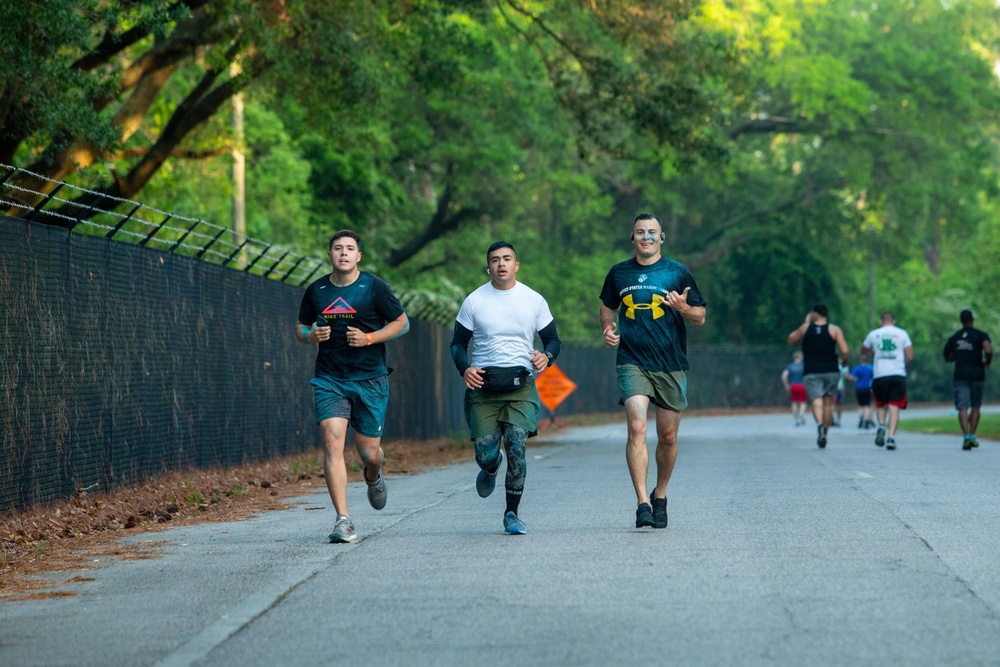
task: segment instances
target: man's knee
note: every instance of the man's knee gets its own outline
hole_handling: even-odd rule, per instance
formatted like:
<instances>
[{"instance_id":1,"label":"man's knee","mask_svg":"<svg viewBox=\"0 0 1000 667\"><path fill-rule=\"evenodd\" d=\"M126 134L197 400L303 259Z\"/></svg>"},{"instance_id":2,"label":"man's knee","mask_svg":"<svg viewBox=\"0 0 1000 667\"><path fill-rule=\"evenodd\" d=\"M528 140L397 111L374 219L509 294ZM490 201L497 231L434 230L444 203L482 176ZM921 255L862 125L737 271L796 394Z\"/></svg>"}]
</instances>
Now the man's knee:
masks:
<instances>
[{"instance_id":1,"label":"man's knee","mask_svg":"<svg viewBox=\"0 0 1000 667\"><path fill-rule=\"evenodd\" d=\"M645 440L647 428L647 421L645 415L633 416L628 419L627 426L628 433L630 440Z\"/></svg>"},{"instance_id":2,"label":"man's knee","mask_svg":"<svg viewBox=\"0 0 1000 667\"><path fill-rule=\"evenodd\" d=\"M370 447L364 447L359 444L355 444L358 454L364 465L369 466L381 463L381 449L378 443Z\"/></svg>"},{"instance_id":3,"label":"man's knee","mask_svg":"<svg viewBox=\"0 0 1000 667\"><path fill-rule=\"evenodd\" d=\"M663 448L665 450L676 449L678 442L677 431L671 431L673 432L662 433L658 435L657 449Z\"/></svg>"},{"instance_id":4,"label":"man's knee","mask_svg":"<svg viewBox=\"0 0 1000 667\"><path fill-rule=\"evenodd\" d=\"M504 424L502 431L505 445L509 448L518 449L525 449L529 433L527 429L511 424Z\"/></svg>"},{"instance_id":5,"label":"man's knee","mask_svg":"<svg viewBox=\"0 0 1000 667\"><path fill-rule=\"evenodd\" d=\"M473 440L476 462L482 468L488 470L494 469L498 463L500 451L500 442L501 434L499 431L494 433L478 437Z\"/></svg>"}]
</instances>

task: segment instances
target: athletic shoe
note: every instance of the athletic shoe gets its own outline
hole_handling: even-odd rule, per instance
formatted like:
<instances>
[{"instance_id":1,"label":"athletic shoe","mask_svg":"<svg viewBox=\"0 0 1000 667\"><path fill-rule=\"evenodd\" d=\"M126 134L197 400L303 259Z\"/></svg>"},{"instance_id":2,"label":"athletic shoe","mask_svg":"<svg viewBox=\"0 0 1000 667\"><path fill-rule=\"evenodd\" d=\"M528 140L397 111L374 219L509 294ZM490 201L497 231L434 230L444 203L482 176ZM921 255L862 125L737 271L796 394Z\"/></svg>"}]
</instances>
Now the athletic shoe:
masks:
<instances>
[{"instance_id":1,"label":"athletic shoe","mask_svg":"<svg viewBox=\"0 0 1000 667\"><path fill-rule=\"evenodd\" d=\"M826 428L824 424L818 424L817 427L818 436L817 437L817 444L820 449L825 448L827 441L827 432Z\"/></svg>"},{"instance_id":2,"label":"athletic shoe","mask_svg":"<svg viewBox=\"0 0 1000 667\"><path fill-rule=\"evenodd\" d=\"M635 524L636 528L647 527L651 527L655 526L651 505L647 503L643 503L638 506L636 513L636 520Z\"/></svg>"},{"instance_id":3,"label":"athletic shoe","mask_svg":"<svg viewBox=\"0 0 1000 667\"><path fill-rule=\"evenodd\" d=\"M348 516L342 515L338 515L336 521L333 531L329 536L330 543L347 543L354 542L357 538L354 525Z\"/></svg>"},{"instance_id":4,"label":"athletic shoe","mask_svg":"<svg viewBox=\"0 0 1000 667\"><path fill-rule=\"evenodd\" d=\"M864 428L865 424L864 420L863 419L859 419L858 425L857 428L860 429Z\"/></svg>"},{"instance_id":5,"label":"athletic shoe","mask_svg":"<svg viewBox=\"0 0 1000 667\"><path fill-rule=\"evenodd\" d=\"M496 476L503 461L503 454L501 451L496 468L492 474L483 469L479 471L476 481L476 488L480 497L485 498L491 495L495 489L496 481Z\"/></svg>"},{"instance_id":6,"label":"athletic shoe","mask_svg":"<svg viewBox=\"0 0 1000 667\"><path fill-rule=\"evenodd\" d=\"M896 448L895 440L893 438L889 438L886 442L885 446L887 450L895 450Z\"/></svg>"},{"instance_id":7,"label":"athletic shoe","mask_svg":"<svg viewBox=\"0 0 1000 667\"><path fill-rule=\"evenodd\" d=\"M526 533L526 527L522 520L512 511L508 511L504 516L503 523L506 534L513 535L522 535Z\"/></svg>"},{"instance_id":8,"label":"athletic shoe","mask_svg":"<svg viewBox=\"0 0 1000 667\"><path fill-rule=\"evenodd\" d=\"M966 435L963 440L962 449L966 451L971 450L974 446L973 441L970 436Z\"/></svg>"},{"instance_id":9,"label":"athletic shoe","mask_svg":"<svg viewBox=\"0 0 1000 667\"><path fill-rule=\"evenodd\" d=\"M876 446L881 447L886 444L886 430L883 426L879 426L876 432L875 438L875 442Z\"/></svg>"},{"instance_id":10,"label":"athletic shoe","mask_svg":"<svg viewBox=\"0 0 1000 667\"><path fill-rule=\"evenodd\" d=\"M972 441L972 446L975 448L979 447L979 444L977 439L976 438L975 434L970 434L970 437Z\"/></svg>"},{"instance_id":11,"label":"athletic shoe","mask_svg":"<svg viewBox=\"0 0 1000 667\"><path fill-rule=\"evenodd\" d=\"M385 507L387 500L387 489L381 472L380 471L375 482L367 482L367 469L365 466L363 474L367 485L367 493L368 499L372 507L377 510L381 510Z\"/></svg>"},{"instance_id":12,"label":"athletic shoe","mask_svg":"<svg viewBox=\"0 0 1000 667\"><path fill-rule=\"evenodd\" d=\"M651 495L651 499L653 520L653 527L657 529L662 529L666 528L668 524L667 504L667 498L665 497L661 499L656 498Z\"/></svg>"}]
</instances>

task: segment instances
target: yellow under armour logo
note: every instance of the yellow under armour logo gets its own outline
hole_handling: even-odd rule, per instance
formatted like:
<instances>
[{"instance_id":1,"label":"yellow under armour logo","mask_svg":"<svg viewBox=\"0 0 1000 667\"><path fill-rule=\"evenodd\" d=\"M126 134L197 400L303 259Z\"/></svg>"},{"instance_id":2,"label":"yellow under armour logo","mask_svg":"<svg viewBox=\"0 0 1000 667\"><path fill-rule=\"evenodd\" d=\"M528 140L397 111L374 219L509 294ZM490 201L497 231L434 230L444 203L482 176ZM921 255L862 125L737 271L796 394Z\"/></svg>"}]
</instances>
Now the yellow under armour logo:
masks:
<instances>
[{"instance_id":1,"label":"yellow under armour logo","mask_svg":"<svg viewBox=\"0 0 1000 667\"><path fill-rule=\"evenodd\" d=\"M648 309L653 311L652 315L654 320L664 315L664 309L660 305L665 298L655 293L652 297L651 303L634 303L632 294L629 294L624 297L623 302L627 307L625 314L626 318L635 319L635 310L641 310Z\"/></svg>"}]
</instances>

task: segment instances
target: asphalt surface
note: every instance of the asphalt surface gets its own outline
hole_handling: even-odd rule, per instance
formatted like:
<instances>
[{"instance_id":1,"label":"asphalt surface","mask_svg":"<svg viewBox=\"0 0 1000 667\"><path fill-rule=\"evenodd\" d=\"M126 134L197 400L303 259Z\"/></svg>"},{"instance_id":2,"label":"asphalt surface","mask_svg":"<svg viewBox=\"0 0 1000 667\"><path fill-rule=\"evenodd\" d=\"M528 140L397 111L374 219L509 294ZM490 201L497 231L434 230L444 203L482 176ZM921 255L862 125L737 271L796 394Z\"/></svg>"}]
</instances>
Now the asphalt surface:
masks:
<instances>
[{"instance_id":1,"label":"asphalt surface","mask_svg":"<svg viewBox=\"0 0 1000 667\"><path fill-rule=\"evenodd\" d=\"M379 513L368 507L362 483L350 486L349 499L360 539L350 546L325 543L334 517L324 490L299 499L293 508L242 522L178 528L129 540L165 542L160 559L100 562L84 581L60 586L76 596L36 601L0 603L0 665L510 665L617 665L631 663L702 665L1000 665L1000 443L988 442L966 453L956 437L899 433L895 453L876 447L851 412L823 451L815 446L815 427L794 427L790 416L688 417L681 424L680 454L669 492L670 524L666 530L634 529L634 500L624 458L624 425L569 429L530 445L527 486L520 513L529 528L525 537L502 534L503 484L485 501L476 495L474 463L389 480L389 504Z\"/></svg>"}]
</instances>

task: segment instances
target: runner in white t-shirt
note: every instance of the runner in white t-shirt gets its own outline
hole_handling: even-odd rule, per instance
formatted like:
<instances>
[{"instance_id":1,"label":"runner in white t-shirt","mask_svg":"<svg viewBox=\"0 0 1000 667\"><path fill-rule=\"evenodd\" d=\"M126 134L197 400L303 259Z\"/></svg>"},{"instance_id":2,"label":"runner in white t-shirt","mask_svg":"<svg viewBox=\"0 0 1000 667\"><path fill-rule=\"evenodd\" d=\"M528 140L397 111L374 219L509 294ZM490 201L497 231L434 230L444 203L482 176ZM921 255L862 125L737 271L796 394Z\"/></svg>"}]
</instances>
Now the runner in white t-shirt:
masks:
<instances>
[{"instance_id":1,"label":"runner in white t-shirt","mask_svg":"<svg viewBox=\"0 0 1000 667\"><path fill-rule=\"evenodd\" d=\"M526 443L528 438L535 435L541 406L533 376L546 369L559 353L561 345L553 318L544 297L515 279L519 266L515 250L509 242L497 241L487 251L488 271L491 281L477 289L465 299L458 315L451 344L452 357L465 382L465 413L480 470L476 483L477 491L484 499L493 493L497 473L502 462L501 440L507 453L506 502L503 524L506 534L524 534L527 528L517 515L526 475ZM542 341L542 352L533 346L536 332Z\"/></svg>"},{"instance_id":2,"label":"runner in white t-shirt","mask_svg":"<svg viewBox=\"0 0 1000 667\"><path fill-rule=\"evenodd\" d=\"M880 320L882 326L869 332L862 345L861 355L873 356L873 373L872 392L875 398L879 425L876 433L875 442L877 446L885 445L887 450L893 450L897 447L894 438L899 419L899 411L907 407L906 367L913 359L912 343L907 331L896 326L892 312L886 311L881 314ZM886 439L886 414L888 410L888 439Z\"/></svg>"}]
</instances>

